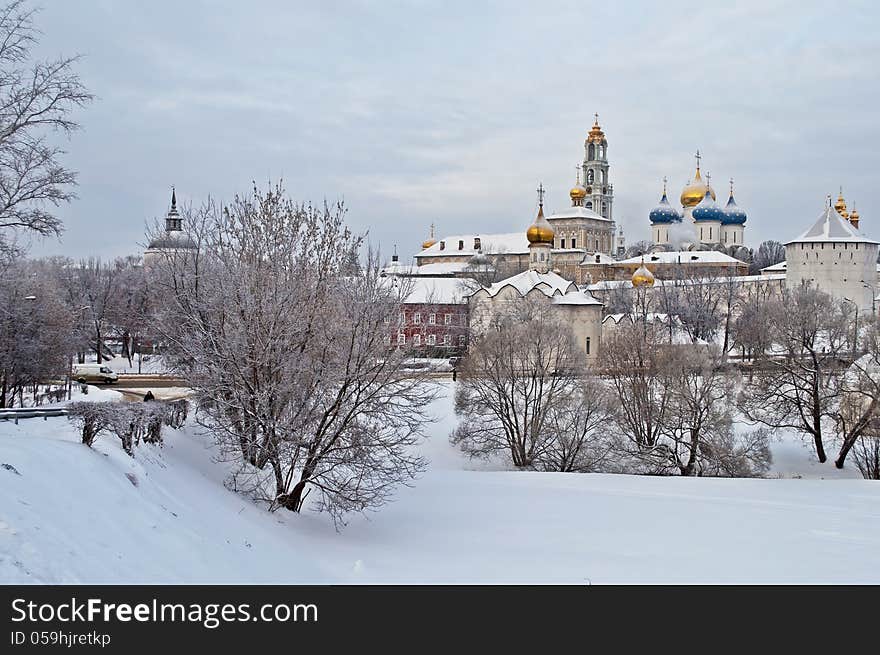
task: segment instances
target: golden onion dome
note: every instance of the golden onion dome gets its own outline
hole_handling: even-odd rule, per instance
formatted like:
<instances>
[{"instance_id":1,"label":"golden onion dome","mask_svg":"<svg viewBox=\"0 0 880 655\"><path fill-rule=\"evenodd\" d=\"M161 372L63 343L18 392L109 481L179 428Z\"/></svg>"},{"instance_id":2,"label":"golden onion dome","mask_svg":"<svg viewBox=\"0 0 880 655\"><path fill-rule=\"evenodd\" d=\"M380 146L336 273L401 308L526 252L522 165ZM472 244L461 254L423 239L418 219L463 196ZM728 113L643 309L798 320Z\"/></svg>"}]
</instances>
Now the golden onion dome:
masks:
<instances>
[{"instance_id":1,"label":"golden onion dome","mask_svg":"<svg viewBox=\"0 0 880 655\"><path fill-rule=\"evenodd\" d=\"M581 204L577 201L581 201L587 196L587 189L581 184L580 177L580 165L576 165L576 185L571 189L569 194L571 199L575 205Z\"/></svg>"},{"instance_id":2,"label":"golden onion dome","mask_svg":"<svg viewBox=\"0 0 880 655\"><path fill-rule=\"evenodd\" d=\"M698 165L693 181L683 189L680 197L680 201L683 207L694 207L702 201L708 191L712 199L715 200L716 195L713 189L702 178L699 166Z\"/></svg>"},{"instance_id":3,"label":"golden onion dome","mask_svg":"<svg viewBox=\"0 0 880 655\"><path fill-rule=\"evenodd\" d=\"M527 229L526 236L530 244L544 244L553 245L555 234L553 228L544 216L543 211L543 204L540 204L538 214L533 224Z\"/></svg>"},{"instance_id":4,"label":"golden onion dome","mask_svg":"<svg viewBox=\"0 0 880 655\"><path fill-rule=\"evenodd\" d=\"M858 211L854 206L849 216L850 221L854 226L858 228L858 225L860 217Z\"/></svg>"},{"instance_id":5,"label":"golden onion dome","mask_svg":"<svg viewBox=\"0 0 880 655\"><path fill-rule=\"evenodd\" d=\"M436 241L434 234L434 224L432 223L430 227L430 234L429 238L422 243L422 249L427 249L434 245Z\"/></svg>"},{"instance_id":6,"label":"golden onion dome","mask_svg":"<svg viewBox=\"0 0 880 655\"><path fill-rule=\"evenodd\" d=\"M849 214L845 200L842 194L842 187L839 194L839 195L834 205L834 209L839 214L845 218L849 219Z\"/></svg>"},{"instance_id":7,"label":"golden onion dome","mask_svg":"<svg viewBox=\"0 0 880 655\"><path fill-rule=\"evenodd\" d=\"M645 265L643 259L640 267L633 273L632 280L633 287L639 287L646 286L650 287L654 285L655 281L655 277Z\"/></svg>"}]
</instances>

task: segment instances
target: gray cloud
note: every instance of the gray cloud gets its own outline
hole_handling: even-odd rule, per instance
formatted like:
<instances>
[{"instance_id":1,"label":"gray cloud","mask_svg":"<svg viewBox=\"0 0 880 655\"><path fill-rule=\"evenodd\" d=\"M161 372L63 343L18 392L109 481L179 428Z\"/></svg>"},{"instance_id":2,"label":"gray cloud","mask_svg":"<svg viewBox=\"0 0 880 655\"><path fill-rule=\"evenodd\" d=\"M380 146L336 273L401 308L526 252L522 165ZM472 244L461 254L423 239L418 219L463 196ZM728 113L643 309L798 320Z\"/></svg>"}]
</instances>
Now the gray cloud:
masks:
<instances>
[{"instance_id":1,"label":"gray cloud","mask_svg":"<svg viewBox=\"0 0 880 655\"><path fill-rule=\"evenodd\" d=\"M163 214L172 183L181 197L197 203L209 193L224 199L257 183L284 177L289 192L300 199L345 198L352 223L389 251L395 242L403 253L414 251L433 221L443 233L524 229L534 214L536 183L545 182L550 210L564 206L594 110L599 112L607 135L616 197L615 214L632 240L648 237L647 213L659 197L661 177L668 175L673 196L692 174L694 150L699 147L721 197L731 176L737 180L737 201L749 211L748 241L791 238L818 215L825 196L843 183L847 198L856 200L867 234L880 238L880 205L872 194L879 128L873 116L878 87L878 11L872 3L846 3L829 12L827 4L795 2L740 2L723 9L692 2L638 3L335 3L144 3L137 2L51 3L40 16L45 54L83 52L82 76L99 99L80 116L84 129L69 144L68 164L80 171L79 199L62 210L67 230L62 240L34 244L34 253L121 255L137 249L145 222Z\"/></svg>"}]
</instances>

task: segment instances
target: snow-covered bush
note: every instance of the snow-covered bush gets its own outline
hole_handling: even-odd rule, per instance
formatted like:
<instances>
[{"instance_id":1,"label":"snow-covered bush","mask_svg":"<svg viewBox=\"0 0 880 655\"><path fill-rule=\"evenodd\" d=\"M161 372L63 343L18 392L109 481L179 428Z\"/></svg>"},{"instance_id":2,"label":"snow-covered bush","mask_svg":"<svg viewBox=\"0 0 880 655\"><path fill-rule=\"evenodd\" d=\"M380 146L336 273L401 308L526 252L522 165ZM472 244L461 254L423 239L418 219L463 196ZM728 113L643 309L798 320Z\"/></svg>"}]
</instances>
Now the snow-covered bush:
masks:
<instances>
[{"instance_id":1,"label":"snow-covered bush","mask_svg":"<svg viewBox=\"0 0 880 655\"><path fill-rule=\"evenodd\" d=\"M142 441L146 443L162 443L162 424L180 427L185 419L185 411L179 403L149 402L142 403L130 402L91 402L82 401L71 403L67 407L67 419L79 426L82 437L82 443L90 447L100 434L109 432L114 434L119 438L126 453L133 456L133 449Z\"/></svg>"}]
</instances>

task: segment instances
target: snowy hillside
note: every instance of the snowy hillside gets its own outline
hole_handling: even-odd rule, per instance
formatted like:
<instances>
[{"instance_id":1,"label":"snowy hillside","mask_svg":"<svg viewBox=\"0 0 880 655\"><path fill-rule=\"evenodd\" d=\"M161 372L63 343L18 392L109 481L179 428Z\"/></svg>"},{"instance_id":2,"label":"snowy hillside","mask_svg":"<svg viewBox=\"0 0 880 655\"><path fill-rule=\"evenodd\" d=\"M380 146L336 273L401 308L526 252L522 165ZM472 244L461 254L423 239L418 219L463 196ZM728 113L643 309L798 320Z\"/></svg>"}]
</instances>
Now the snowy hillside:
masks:
<instances>
[{"instance_id":1,"label":"snowy hillside","mask_svg":"<svg viewBox=\"0 0 880 655\"><path fill-rule=\"evenodd\" d=\"M211 441L192 428L179 433L169 432L165 448L141 447L132 461L111 438L101 437L93 451L79 444L73 429L62 419L0 422L0 463L11 468L0 468L0 583L175 583L363 583L550 582L580 584L618 582L880 582L880 485L858 479L792 479L736 480L482 471L447 445L452 401L447 397L437 402L436 413L441 417L424 449L433 464L412 488L401 488L395 502L368 517L353 517L348 527L337 534L326 515L269 513L222 486L223 468L212 462ZM794 443L780 450L786 475L822 476L836 473L831 466L808 465L809 452Z\"/></svg>"}]
</instances>

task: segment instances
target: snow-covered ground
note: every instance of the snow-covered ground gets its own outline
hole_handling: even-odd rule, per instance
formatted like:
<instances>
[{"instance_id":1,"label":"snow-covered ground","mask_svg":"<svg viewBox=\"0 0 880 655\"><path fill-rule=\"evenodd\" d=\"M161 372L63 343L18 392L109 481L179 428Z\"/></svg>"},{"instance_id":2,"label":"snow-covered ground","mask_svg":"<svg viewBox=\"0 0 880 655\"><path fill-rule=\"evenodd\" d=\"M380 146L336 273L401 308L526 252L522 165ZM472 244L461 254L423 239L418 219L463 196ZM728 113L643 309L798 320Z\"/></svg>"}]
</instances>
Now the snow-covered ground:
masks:
<instances>
[{"instance_id":1,"label":"snow-covered ground","mask_svg":"<svg viewBox=\"0 0 880 655\"><path fill-rule=\"evenodd\" d=\"M101 437L92 451L78 443L74 429L63 419L0 422L0 466L0 496L0 582L81 583L394 583L549 582L578 584L620 582L880 582L880 485L859 479L816 479L839 477L831 465L810 465L810 451L794 441L774 445L774 454L781 455L779 474L815 479L722 480L477 470L491 466L468 461L447 443L453 420L449 395L437 401L435 412L440 419L423 448L432 466L411 488L401 488L394 502L367 517L353 517L347 528L337 533L327 516L310 513L298 516L283 512L271 513L223 487L224 468L213 462L211 441L194 428L168 433L165 448L141 446L131 460L110 437Z\"/></svg>"}]
</instances>

